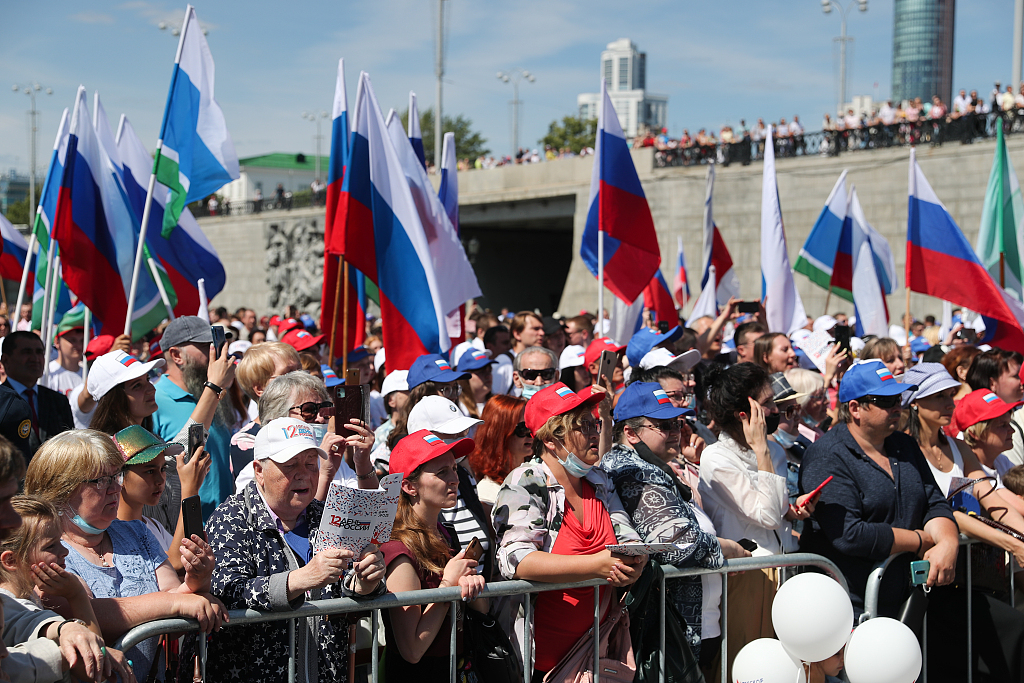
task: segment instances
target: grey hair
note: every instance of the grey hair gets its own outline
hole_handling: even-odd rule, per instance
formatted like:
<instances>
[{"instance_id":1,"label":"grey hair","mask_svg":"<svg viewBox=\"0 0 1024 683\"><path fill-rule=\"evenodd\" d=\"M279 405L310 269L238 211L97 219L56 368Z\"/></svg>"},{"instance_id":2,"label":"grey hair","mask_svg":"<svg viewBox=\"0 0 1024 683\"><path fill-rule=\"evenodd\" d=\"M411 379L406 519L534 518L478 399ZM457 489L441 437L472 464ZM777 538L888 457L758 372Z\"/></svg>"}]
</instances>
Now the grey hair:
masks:
<instances>
[{"instance_id":1,"label":"grey hair","mask_svg":"<svg viewBox=\"0 0 1024 683\"><path fill-rule=\"evenodd\" d=\"M551 362L551 367L557 370L559 364L557 356L548 348L540 346L532 346L527 348L515 356L513 363L513 369L517 372L522 371L522 359L529 355L536 354L542 354L547 356Z\"/></svg>"},{"instance_id":2,"label":"grey hair","mask_svg":"<svg viewBox=\"0 0 1024 683\"><path fill-rule=\"evenodd\" d=\"M291 372L273 379L268 384L258 403L260 423L265 425L271 420L288 416L292 403L292 396L297 393L311 393L317 395L320 401L329 401L331 397L323 381L307 372L299 370Z\"/></svg>"}]
</instances>

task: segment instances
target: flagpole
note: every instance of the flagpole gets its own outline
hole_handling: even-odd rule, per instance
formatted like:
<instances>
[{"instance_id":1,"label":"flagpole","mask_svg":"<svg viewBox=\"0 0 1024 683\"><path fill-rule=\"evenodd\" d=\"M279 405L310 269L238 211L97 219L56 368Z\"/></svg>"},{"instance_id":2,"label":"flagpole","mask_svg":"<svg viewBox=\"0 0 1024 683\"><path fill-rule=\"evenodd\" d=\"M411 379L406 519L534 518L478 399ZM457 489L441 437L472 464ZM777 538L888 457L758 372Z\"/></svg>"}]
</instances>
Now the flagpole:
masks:
<instances>
[{"instance_id":1,"label":"flagpole","mask_svg":"<svg viewBox=\"0 0 1024 683\"><path fill-rule=\"evenodd\" d=\"M908 283L905 289L906 289L905 299L906 307L906 315L905 319L906 329L908 334L907 338L909 344L909 337L911 317L910 310L910 297L911 291Z\"/></svg>"},{"instance_id":2,"label":"flagpole","mask_svg":"<svg viewBox=\"0 0 1024 683\"><path fill-rule=\"evenodd\" d=\"M169 320L174 320L175 316L166 291L162 278L160 277L158 269L153 258L151 256L147 261L162 301L168 313Z\"/></svg>"},{"instance_id":3,"label":"flagpole","mask_svg":"<svg viewBox=\"0 0 1024 683\"><path fill-rule=\"evenodd\" d=\"M333 370L335 357L334 352L337 334L337 320L339 309L339 303L341 296L341 287L344 257L340 255L336 275L336 280L335 295L333 301L333 307L331 321L331 340L329 346L329 363Z\"/></svg>"},{"instance_id":4,"label":"flagpole","mask_svg":"<svg viewBox=\"0 0 1024 683\"><path fill-rule=\"evenodd\" d=\"M342 276L346 283L343 293L343 320L342 324L343 328L342 341L343 346L342 351L342 374L346 376L348 369L348 362L347 358L348 352L348 338L349 331L348 327L349 313L349 291L350 287L347 287L349 270L349 265L347 261L342 262L343 272Z\"/></svg>"},{"instance_id":5,"label":"flagpole","mask_svg":"<svg viewBox=\"0 0 1024 683\"><path fill-rule=\"evenodd\" d=\"M599 226L598 233L598 272L597 276L598 284L598 303L596 336L603 336L604 287L603 281L604 271L604 247L603 232Z\"/></svg>"},{"instance_id":6,"label":"flagpole","mask_svg":"<svg viewBox=\"0 0 1024 683\"><path fill-rule=\"evenodd\" d=\"M44 348L45 352L43 380L44 384L48 381L49 371L50 360L49 356L53 341L52 337L53 333L53 319L55 314L56 304L59 297L59 291L57 296L50 296L49 307L45 322L45 334L44 338L45 342ZM54 270L59 269L60 259L58 255L54 260ZM50 284L56 284L55 280Z\"/></svg>"},{"instance_id":7,"label":"flagpole","mask_svg":"<svg viewBox=\"0 0 1024 683\"><path fill-rule=\"evenodd\" d=\"M88 376L88 363L85 352L90 341L91 325L91 312L90 308L86 306L84 310L83 348L82 360L81 360L83 384L87 382Z\"/></svg>"},{"instance_id":8,"label":"flagpole","mask_svg":"<svg viewBox=\"0 0 1024 683\"><path fill-rule=\"evenodd\" d=\"M832 287L830 283L827 292L826 300L823 315L827 315L831 296L832 292Z\"/></svg>"},{"instance_id":9,"label":"flagpole","mask_svg":"<svg viewBox=\"0 0 1024 683\"><path fill-rule=\"evenodd\" d=\"M143 213L130 288L129 293L124 331L124 335L131 335L133 313L144 250L147 230L154 195L156 180L155 160L154 168L149 181L146 200ZM162 146L162 140L157 142L156 153L157 159Z\"/></svg>"},{"instance_id":10,"label":"flagpole","mask_svg":"<svg viewBox=\"0 0 1024 683\"><path fill-rule=\"evenodd\" d=\"M37 240L34 229L30 237L24 268L20 282L19 291L16 303L16 314L20 321L20 313L21 307L24 302L24 298L26 291L28 274L30 270L32 261L33 251L36 248ZM16 329L16 324L12 327Z\"/></svg>"},{"instance_id":11,"label":"flagpole","mask_svg":"<svg viewBox=\"0 0 1024 683\"><path fill-rule=\"evenodd\" d=\"M49 309L49 302L52 297L52 282L54 271L53 267L55 256L55 251L56 243L51 234L49 238L49 243L47 255L47 270L44 278L43 289L42 309L40 315L40 333L45 334L46 316Z\"/></svg>"},{"instance_id":12,"label":"flagpole","mask_svg":"<svg viewBox=\"0 0 1024 683\"><path fill-rule=\"evenodd\" d=\"M999 258L1000 287L1005 289L1005 255L1003 251L1000 251Z\"/></svg>"}]
</instances>

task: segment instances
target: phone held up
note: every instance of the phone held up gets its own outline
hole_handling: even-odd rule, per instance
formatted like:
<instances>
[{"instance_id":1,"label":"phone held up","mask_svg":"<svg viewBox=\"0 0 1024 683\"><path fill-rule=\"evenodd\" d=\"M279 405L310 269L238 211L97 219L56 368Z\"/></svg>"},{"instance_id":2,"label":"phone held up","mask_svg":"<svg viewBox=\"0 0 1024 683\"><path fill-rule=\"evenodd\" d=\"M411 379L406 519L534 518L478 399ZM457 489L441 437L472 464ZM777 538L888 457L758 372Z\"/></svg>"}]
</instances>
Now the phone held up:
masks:
<instances>
[{"instance_id":1,"label":"phone held up","mask_svg":"<svg viewBox=\"0 0 1024 683\"><path fill-rule=\"evenodd\" d=\"M188 436L188 445L183 460L184 464L188 464L198 448L205 445L205 432L203 424L194 424L189 427Z\"/></svg>"},{"instance_id":2,"label":"phone held up","mask_svg":"<svg viewBox=\"0 0 1024 683\"><path fill-rule=\"evenodd\" d=\"M760 301L740 301L737 305L737 312L745 314L758 313L760 309Z\"/></svg>"},{"instance_id":3,"label":"phone held up","mask_svg":"<svg viewBox=\"0 0 1024 683\"><path fill-rule=\"evenodd\" d=\"M618 353L604 349L601 353L599 361L599 375L606 378L609 387L614 387L613 379L614 371L618 363L619 358Z\"/></svg>"},{"instance_id":4,"label":"phone held up","mask_svg":"<svg viewBox=\"0 0 1024 683\"><path fill-rule=\"evenodd\" d=\"M196 535L207 541L203 523L200 496L197 495L182 499L181 508L181 513L183 521L184 538L191 538L192 535Z\"/></svg>"},{"instance_id":5,"label":"phone held up","mask_svg":"<svg viewBox=\"0 0 1024 683\"><path fill-rule=\"evenodd\" d=\"M350 419L357 419L367 423L369 416L370 386L359 384L359 370L349 370L346 374L345 382L334 388L335 433L347 436L351 434L350 430L343 429L342 425L351 424Z\"/></svg>"}]
</instances>

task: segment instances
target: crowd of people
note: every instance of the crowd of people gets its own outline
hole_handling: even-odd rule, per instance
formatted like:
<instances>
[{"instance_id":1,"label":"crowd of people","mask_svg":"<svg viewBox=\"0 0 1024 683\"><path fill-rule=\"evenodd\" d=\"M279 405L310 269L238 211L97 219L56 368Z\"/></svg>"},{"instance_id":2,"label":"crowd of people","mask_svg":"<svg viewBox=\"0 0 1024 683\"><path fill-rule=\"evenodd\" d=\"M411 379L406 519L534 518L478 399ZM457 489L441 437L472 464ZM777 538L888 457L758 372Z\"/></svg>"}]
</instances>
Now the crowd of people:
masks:
<instances>
[{"instance_id":1,"label":"crowd of people","mask_svg":"<svg viewBox=\"0 0 1024 683\"><path fill-rule=\"evenodd\" d=\"M422 355L408 368L390 369L378 322L368 323L366 343L332 359L312 318L294 309L264 319L248 308L175 318L146 340L100 334L83 346L83 320L64 316L51 349L21 323L32 320L27 308L0 341L0 595L4 615L0 670L14 681L187 679L197 673L197 638L208 639L208 680L281 681L289 667L289 640L284 620L232 627L229 609L290 612L308 601L457 586L464 600L383 610L385 677L446 682L454 631L459 681L490 681L479 633L496 631L507 638L511 668L529 663L532 681L571 679L571 652L593 625L595 610L613 622L626 604L640 604L662 567L717 569L736 558L812 551L832 560L847 578L856 617L863 613L870 570L894 554L874 615L901 617L919 632L927 621L929 675L936 680L965 680L968 627L973 639L975 680L1024 681L1024 615L1012 606L1013 570L1024 561L1024 394L1021 353L978 345L961 322L941 338L933 320L911 322L885 336L832 344L823 359L803 348L823 334L844 340L845 314L825 315L790 335L768 331L763 313L741 314L733 299L717 318L651 323L627 339L611 340L591 313L567 318L472 309L465 318L466 339L446 355ZM780 572L753 570L730 576L727 589L717 572L667 582L670 662L686 654L708 680L717 680L746 643L773 635L771 612ZM391 540L359 551L313 549L331 485L373 489L391 472L403 474ZM305 682L350 680L350 619L344 615L299 618L294 640L296 678ZM122 653L109 646L135 625L170 616L196 619L202 633L151 638ZM345 366L372 390L368 414L336 423L333 396ZM603 588L567 588L499 599L482 592L488 584L513 579L563 584L599 579ZM924 595L910 581L910 562L924 560L927 611L915 618L906 605ZM806 662L808 680L823 683L841 669L842 650L823 662ZM198 498L206 533L186 533L182 501ZM653 554L630 554L618 546L631 543L672 544ZM970 589L959 533L975 540ZM630 625L638 662L645 644L640 614ZM221 326L226 342L218 349L212 326ZM971 589L974 608L969 625L965 606Z\"/></svg>"}]
</instances>

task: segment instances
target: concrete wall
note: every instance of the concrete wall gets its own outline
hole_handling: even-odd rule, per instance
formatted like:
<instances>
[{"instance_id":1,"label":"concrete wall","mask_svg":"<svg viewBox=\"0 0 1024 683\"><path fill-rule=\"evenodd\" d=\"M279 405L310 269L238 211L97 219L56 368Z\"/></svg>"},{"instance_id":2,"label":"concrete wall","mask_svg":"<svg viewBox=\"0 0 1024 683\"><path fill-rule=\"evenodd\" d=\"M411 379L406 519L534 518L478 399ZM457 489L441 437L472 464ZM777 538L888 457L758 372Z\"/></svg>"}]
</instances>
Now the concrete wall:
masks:
<instances>
[{"instance_id":1,"label":"concrete wall","mask_svg":"<svg viewBox=\"0 0 1024 683\"><path fill-rule=\"evenodd\" d=\"M901 283L905 253L909 148L848 153L837 158L778 159L777 169L779 192L792 264L813 225L832 186L844 168L849 169L848 181L856 186L867 220L888 239L895 255ZM459 173L460 204L466 206L506 204L500 211L509 211L509 203L575 195L573 259L559 308L562 312L596 308L596 282L577 256L588 204L592 159L578 158L539 164ZM683 236L693 295L699 287L703 204L706 171L705 167L654 169L651 149L634 152L634 159L658 229L665 277L672 282L677 235ZM227 290L214 302L230 307L249 305L263 313L269 290L265 251L270 224L322 217L322 208L231 218L200 218L200 223L224 261L228 274ZM762 164L756 162L748 166L719 167L714 195L714 217L734 260L745 298L760 297L760 207ZM918 148L918 158L924 173L971 243L975 242L995 143L987 141L965 146L959 144ZM797 274L796 281L809 315L816 316L824 312L826 292ZM935 299L914 294L911 303L915 315L941 314L941 304ZM1024 138L1009 138L1008 146L1014 167L1024 170ZM902 289L888 299L893 318L899 317L905 307ZM852 305L834 298L828 309L852 311ZM514 262L510 261L509 273L517 273Z\"/></svg>"}]
</instances>

